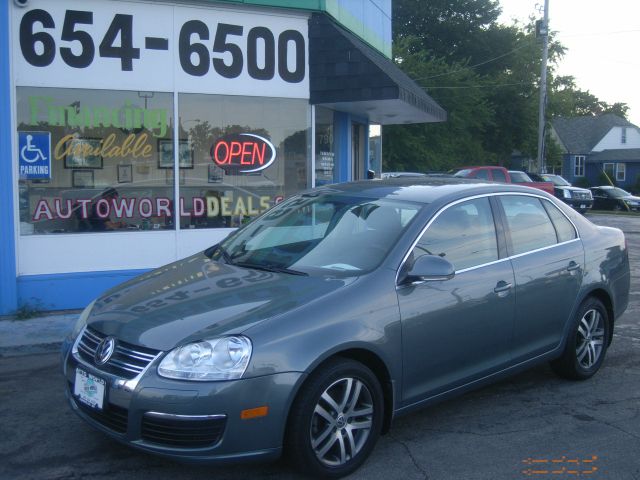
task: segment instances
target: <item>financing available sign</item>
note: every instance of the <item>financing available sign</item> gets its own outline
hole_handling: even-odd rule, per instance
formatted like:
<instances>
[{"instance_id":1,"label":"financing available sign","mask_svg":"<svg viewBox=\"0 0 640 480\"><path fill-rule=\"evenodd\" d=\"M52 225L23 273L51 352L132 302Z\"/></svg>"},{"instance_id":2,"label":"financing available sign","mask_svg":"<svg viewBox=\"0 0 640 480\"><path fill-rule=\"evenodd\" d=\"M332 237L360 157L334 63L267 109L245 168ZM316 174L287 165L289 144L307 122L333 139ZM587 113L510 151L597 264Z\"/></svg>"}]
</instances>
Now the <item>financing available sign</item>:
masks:
<instances>
[{"instance_id":1,"label":"financing available sign","mask_svg":"<svg viewBox=\"0 0 640 480\"><path fill-rule=\"evenodd\" d=\"M19 136L18 149L19 172L20 178L29 180L34 179L51 179L51 137L50 132L41 132L29 131L27 132L18 132Z\"/></svg>"}]
</instances>

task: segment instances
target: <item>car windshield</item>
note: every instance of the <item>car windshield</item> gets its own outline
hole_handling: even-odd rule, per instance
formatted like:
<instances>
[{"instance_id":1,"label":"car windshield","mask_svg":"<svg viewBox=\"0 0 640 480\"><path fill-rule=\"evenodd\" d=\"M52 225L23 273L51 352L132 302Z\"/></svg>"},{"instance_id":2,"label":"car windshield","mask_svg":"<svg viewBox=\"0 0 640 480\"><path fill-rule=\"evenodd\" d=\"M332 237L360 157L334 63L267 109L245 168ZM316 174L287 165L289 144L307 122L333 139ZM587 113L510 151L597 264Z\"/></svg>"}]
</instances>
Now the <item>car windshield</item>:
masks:
<instances>
[{"instance_id":1,"label":"car windshield","mask_svg":"<svg viewBox=\"0 0 640 480\"><path fill-rule=\"evenodd\" d=\"M453 173L454 177L466 177L470 174L472 170L470 169L462 169L464 170L460 170L454 173L454 171L450 171L449 173Z\"/></svg>"},{"instance_id":2,"label":"car windshield","mask_svg":"<svg viewBox=\"0 0 640 480\"><path fill-rule=\"evenodd\" d=\"M541 175L541 176L544 180L545 181L551 182L556 186L571 186L571 184L562 177L558 175Z\"/></svg>"},{"instance_id":3,"label":"car windshield","mask_svg":"<svg viewBox=\"0 0 640 480\"><path fill-rule=\"evenodd\" d=\"M613 188L608 190L609 193L611 197L616 198L621 198L629 196L632 194L620 188L616 187Z\"/></svg>"},{"instance_id":4,"label":"car windshield","mask_svg":"<svg viewBox=\"0 0 640 480\"><path fill-rule=\"evenodd\" d=\"M423 204L384 199L377 199L335 194L312 194L295 197L275 207L226 239L214 253L212 258L247 267L281 271L286 273L323 274L346 276L358 275L370 271L380 264L400 236L421 208Z\"/></svg>"}]
</instances>

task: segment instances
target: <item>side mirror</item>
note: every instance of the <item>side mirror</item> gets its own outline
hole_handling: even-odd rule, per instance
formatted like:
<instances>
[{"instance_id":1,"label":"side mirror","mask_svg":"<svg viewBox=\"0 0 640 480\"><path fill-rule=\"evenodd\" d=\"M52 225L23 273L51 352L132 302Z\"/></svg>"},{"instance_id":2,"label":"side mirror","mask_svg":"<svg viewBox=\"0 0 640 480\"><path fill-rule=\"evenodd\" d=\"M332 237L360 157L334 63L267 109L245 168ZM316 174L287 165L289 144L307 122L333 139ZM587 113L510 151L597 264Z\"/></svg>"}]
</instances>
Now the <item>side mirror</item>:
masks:
<instances>
[{"instance_id":1,"label":"side mirror","mask_svg":"<svg viewBox=\"0 0 640 480\"><path fill-rule=\"evenodd\" d=\"M444 258L436 255L423 255L416 260L407 275L407 281L410 283L429 281L444 281L449 280L455 276L455 268L453 264Z\"/></svg>"}]
</instances>

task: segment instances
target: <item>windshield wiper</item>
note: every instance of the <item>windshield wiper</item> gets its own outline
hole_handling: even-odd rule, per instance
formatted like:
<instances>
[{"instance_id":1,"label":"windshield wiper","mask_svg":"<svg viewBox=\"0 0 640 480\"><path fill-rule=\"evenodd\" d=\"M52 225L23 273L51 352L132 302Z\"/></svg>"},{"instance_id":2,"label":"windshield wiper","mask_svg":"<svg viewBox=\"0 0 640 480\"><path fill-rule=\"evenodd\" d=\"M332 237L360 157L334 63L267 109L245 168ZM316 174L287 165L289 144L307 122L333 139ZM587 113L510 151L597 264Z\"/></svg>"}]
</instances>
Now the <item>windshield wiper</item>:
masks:
<instances>
[{"instance_id":1,"label":"windshield wiper","mask_svg":"<svg viewBox=\"0 0 640 480\"><path fill-rule=\"evenodd\" d=\"M310 275L308 273L283 267L272 265L259 264L255 264L248 262L235 262L234 265L242 267L271 272L291 274L291 275L308 276Z\"/></svg>"},{"instance_id":2,"label":"windshield wiper","mask_svg":"<svg viewBox=\"0 0 640 480\"><path fill-rule=\"evenodd\" d=\"M220 243L209 248L203 252L207 257L211 258L215 252L219 252L226 264L234 264L233 260L229 254Z\"/></svg>"}]
</instances>

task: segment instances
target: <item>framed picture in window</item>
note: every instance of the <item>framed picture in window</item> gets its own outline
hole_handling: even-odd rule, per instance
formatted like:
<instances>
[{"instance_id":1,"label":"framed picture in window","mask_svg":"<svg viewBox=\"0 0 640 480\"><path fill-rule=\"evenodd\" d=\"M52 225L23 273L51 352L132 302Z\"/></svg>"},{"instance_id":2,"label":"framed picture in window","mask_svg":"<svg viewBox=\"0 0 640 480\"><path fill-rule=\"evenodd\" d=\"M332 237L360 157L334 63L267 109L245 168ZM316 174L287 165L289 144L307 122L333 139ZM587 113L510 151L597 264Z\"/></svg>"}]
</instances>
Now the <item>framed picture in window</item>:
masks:
<instances>
[{"instance_id":1,"label":"framed picture in window","mask_svg":"<svg viewBox=\"0 0 640 480\"><path fill-rule=\"evenodd\" d=\"M118 175L118 183L132 183L133 179L132 178L132 164L125 164L123 165L118 165L117 169Z\"/></svg>"},{"instance_id":2,"label":"framed picture in window","mask_svg":"<svg viewBox=\"0 0 640 480\"><path fill-rule=\"evenodd\" d=\"M173 155L173 140L163 139L158 139L158 168L165 169L173 168L174 164ZM190 169L194 168L194 155L189 140L179 140L179 168L186 169L184 168Z\"/></svg>"},{"instance_id":3,"label":"framed picture in window","mask_svg":"<svg viewBox=\"0 0 640 480\"><path fill-rule=\"evenodd\" d=\"M95 185L94 180L94 170L72 170L72 188L94 188Z\"/></svg>"},{"instance_id":4,"label":"framed picture in window","mask_svg":"<svg viewBox=\"0 0 640 480\"><path fill-rule=\"evenodd\" d=\"M213 164L209 164L208 167L208 183L222 183L223 181L223 177L224 171L220 168Z\"/></svg>"},{"instance_id":5,"label":"framed picture in window","mask_svg":"<svg viewBox=\"0 0 640 480\"><path fill-rule=\"evenodd\" d=\"M71 138L65 145L65 160L64 167L72 169L103 169L103 158L101 154L101 140L93 138Z\"/></svg>"}]
</instances>

